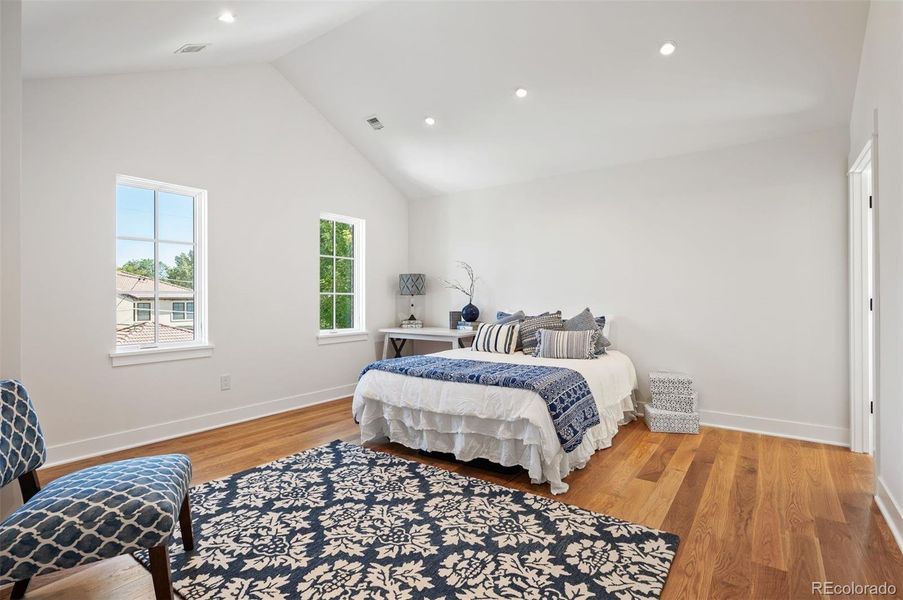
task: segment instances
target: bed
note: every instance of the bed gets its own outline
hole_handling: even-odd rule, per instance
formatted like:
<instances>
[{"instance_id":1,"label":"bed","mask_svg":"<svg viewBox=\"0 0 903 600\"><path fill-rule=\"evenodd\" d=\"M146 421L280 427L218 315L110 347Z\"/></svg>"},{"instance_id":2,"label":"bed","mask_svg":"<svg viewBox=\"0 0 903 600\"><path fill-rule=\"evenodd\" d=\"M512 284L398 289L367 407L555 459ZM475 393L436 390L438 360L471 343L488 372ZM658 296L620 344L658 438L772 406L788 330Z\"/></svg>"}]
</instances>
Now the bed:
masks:
<instances>
[{"instance_id":1,"label":"bed","mask_svg":"<svg viewBox=\"0 0 903 600\"><path fill-rule=\"evenodd\" d=\"M482 458L504 466L519 465L527 471L532 482L537 484L549 482L553 494L565 493L569 487L563 480L571 471L584 467L595 451L609 447L620 426L635 417L636 372L632 361L623 353L613 350L595 359L587 360L538 358L521 353L505 354L477 352L468 348L444 351L432 355L446 358L562 367L576 371L584 377L592 393L600 419L599 424L587 430L578 446L566 453L557 435L545 401L534 391L421 378L375 370L367 371L361 378L355 390L352 409L355 419L360 424L362 442L387 439L413 449L454 454L457 459L465 461Z\"/></svg>"}]
</instances>

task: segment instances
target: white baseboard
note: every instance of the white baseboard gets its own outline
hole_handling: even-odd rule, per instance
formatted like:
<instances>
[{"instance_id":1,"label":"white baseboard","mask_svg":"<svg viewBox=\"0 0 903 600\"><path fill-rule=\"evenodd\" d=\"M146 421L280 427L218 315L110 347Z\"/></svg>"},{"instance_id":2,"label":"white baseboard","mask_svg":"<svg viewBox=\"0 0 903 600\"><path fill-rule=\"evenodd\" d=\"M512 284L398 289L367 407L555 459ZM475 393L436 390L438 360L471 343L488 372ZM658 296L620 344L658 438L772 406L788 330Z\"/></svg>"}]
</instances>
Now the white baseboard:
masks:
<instances>
[{"instance_id":1,"label":"white baseboard","mask_svg":"<svg viewBox=\"0 0 903 600\"><path fill-rule=\"evenodd\" d=\"M349 384L336 387L190 417L60 444L48 446L48 461L45 466L53 466L74 461L212 429L346 397L353 394L356 384Z\"/></svg>"},{"instance_id":2,"label":"white baseboard","mask_svg":"<svg viewBox=\"0 0 903 600\"><path fill-rule=\"evenodd\" d=\"M843 446L849 446L850 433L848 429L837 427L778 419L759 417L707 410L699 410L701 424L716 427L814 442Z\"/></svg>"},{"instance_id":3,"label":"white baseboard","mask_svg":"<svg viewBox=\"0 0 903 600\"><path fill-rule=\"evenodd\" d=\"M884 517L894 537L899 548L903 551L903 510L899 504L887 488L880 476L876 478L876 489L875 498L877 506Z\"/></svg>"}]
</instances>

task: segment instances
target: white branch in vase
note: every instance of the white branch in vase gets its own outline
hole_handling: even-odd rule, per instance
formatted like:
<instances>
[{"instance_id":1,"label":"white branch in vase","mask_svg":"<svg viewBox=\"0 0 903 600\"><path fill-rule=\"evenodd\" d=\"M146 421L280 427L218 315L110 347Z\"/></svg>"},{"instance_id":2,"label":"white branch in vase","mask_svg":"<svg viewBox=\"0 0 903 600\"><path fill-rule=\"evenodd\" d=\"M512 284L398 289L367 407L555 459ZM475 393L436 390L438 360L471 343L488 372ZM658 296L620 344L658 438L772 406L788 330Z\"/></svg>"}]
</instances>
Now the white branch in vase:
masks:
<instances>
[{"instance_id":1,"label":"white branch in vase","mask_svg":"<svg viewBox=\"0 0 903 600\"><path fill-rule=\"evenodd\" d=\"M474 275L473 269L469 264L459 260L458 265L465 270L469 280L469 284L468 287L456 280L452 281L451 280L441 279L447 288L456 290L468 297L468 303L472 303L475 287L476 280L479 278Z\"/></svg>"}]
</instances>

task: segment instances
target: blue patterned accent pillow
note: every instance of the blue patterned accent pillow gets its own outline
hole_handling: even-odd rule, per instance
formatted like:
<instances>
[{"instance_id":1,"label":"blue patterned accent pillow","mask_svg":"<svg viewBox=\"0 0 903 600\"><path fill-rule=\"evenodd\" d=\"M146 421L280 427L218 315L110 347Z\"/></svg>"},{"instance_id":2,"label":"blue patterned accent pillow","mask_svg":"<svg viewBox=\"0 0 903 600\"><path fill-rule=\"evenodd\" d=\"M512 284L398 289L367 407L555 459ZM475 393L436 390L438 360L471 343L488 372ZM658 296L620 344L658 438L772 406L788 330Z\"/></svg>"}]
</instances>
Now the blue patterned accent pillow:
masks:
<instances>
[{"instance_id":1,"label":"blue patterned accent pillow","mask_svg":"<svg viewBox=\"0 0 903 600\"><path fill-rule=\"evenodd\" d=\"M497 311L496 316L497 320L495 324L505 324L513 322L513 318L517 316L517 322L522 322L526 319L532 319L537 317L535 316L526 316L524 310L519 310L514 313L509 313L502 311ZM518 337L515 352L523 350L522 338L519 334ZM550 314L549 312L544 312L537 316L546 316Z\"/></svg>"},{"instance_id":2,"label":"blue patterned accent pillow","mask_svg":"<svg viewBox=\"0 0 903 600\"><path fill-rule=\"evenodd\" d=\"M503 311L497 311L496 316L496 324L499 324L498 321L506 318L519 315L520 320L527 318L534 318L537 316L546 316L552 313L547 311L540 314L541 315L529 316L525 315L524 310L520 310L514 313L510 313Z\"/></svg>"},{"instance_id":3,"label":"blue patterned accent pillow","mask_svg":"<svg viewBox=\"0 0 903 600\"><path fill-rule=\"evenodd\" d=\"M553 330L563 330L563 322L561 318L561 311L556 312L548 315L533 317L528 317L521 323L520 332L520 340L524 354L533 355L537 345L537 332L542 329Z\"/></svg>"},{"instance_id":4,"label":"blue patterned accent pillow","mask_svg":"<svg viewBox=\"0 0 903 600\"><path fill-rule=\"evenodd\" d=\"M508 313L501 311L497 311L495 325L503 325L522 321L526 316L523 310L520 310L514 313Z\"/></svg>"},{"instance_id":5,"label":"blue patterned accent pillow","mask_svg":"<svg viewBox=\"0 0 903 600\"><path fill-rule=\"evenodd\" d=\"M595 318L589 308L586 308L577 315L565 321L564 322L563 329L567 331L577 331L598 330L599 334L596 339L595 350L596 354L604 354L606 348L612 344L602 333L607 319L603 316Z\"/></svg>"}]
</instances>

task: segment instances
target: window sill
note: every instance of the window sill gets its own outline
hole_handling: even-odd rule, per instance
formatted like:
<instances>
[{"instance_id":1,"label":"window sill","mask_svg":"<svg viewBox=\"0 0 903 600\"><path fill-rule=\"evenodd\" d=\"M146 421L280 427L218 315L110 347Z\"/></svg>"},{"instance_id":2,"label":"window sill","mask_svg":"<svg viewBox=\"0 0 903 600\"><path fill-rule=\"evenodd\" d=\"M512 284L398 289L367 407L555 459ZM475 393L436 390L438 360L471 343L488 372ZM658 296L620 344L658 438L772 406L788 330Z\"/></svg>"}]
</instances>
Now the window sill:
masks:
<instances>
[{"instance_id":1,"label":"window sill","mask_svg":"<svg viewBox=\"0 0 903 600\"><path fill-rule=\"evenodd\" d=\"M214 348L213 344L199 344L189 346L165 347L121 350L110 353L111 362L113 367L191 359L212 357Z\"/></svg>"},{"instance_id":2,"label":"window sill","mask_svg":"<svg viewBox=\"0 0 903 600\"><path fill-rule=\"evenodd\" d=\"M340 343L346 343L363 341L367 341L370 337L367 331L356 330L354 331L346 331L331 333L327 332L318 334L317 339L319 345L326 345Z\"/></svg>"}]
</instances>

